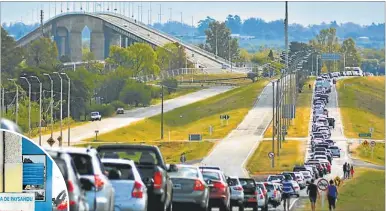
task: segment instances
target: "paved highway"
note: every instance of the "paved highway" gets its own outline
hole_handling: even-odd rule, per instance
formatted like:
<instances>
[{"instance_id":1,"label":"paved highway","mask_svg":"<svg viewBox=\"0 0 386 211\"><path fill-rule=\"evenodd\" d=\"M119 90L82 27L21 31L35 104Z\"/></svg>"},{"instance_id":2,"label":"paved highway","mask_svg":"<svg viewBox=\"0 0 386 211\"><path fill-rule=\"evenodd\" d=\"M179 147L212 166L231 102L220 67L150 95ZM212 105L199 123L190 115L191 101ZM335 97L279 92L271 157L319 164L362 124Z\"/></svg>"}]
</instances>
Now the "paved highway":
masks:
<instances>
[{"instance_id":1,"label":"paved highway","mask_svg":"<svg viewBox=\"0 0 386 211\"><path fill-rule=\"evenodd\" d=\"M71 129L71 144L78 142L87 138L94 137L95 135L95 130L99 130L99 134L109 132L118 128L126 126L132 123L161 113L161 104L153 105L152 106L125 111L125 114L107 118L102 117L102 121L97 121L88 123ZM164 112L172 110L179 107L185 106L192 103L223 93L231 89L231 87L218 86L202 90L179 97L172 99L164 101ZM63 135L63 146L67 146L68 131L65 124L64 126ZM50 136L50 134L42 136L42 145L48 146L48 143L46 142ZM60 132L54 132L54 139L56 140L60 136ZM32 139L38 144L39 137ZM53 146L57 146L56 142Z\"/></svg>"}]
</instances>

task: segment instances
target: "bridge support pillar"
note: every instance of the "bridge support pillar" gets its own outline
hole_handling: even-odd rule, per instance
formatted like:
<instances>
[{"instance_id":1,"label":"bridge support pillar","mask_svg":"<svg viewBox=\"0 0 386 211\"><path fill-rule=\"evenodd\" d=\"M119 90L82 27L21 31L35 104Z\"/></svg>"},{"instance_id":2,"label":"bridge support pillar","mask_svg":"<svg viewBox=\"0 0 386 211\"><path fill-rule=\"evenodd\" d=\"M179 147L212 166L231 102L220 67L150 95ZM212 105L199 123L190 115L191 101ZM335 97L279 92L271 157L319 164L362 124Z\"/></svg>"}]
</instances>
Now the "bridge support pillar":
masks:
<instances>
[{"instance_id":1,"label":"bridge support pillar","mask_svg":"<svg viewBox=\"0 0 386 211\"><path fill-rule=\"evenodd\" d=\"M126 48L128 45L128 38L125 36L121 36L121 47Z\"/></svg>"},{"instance_id":2,"label":"bridge support pillar","mask_svg":"<svg viewBox=\"0 0 386 211\"><path fill-rule=\"evenodd\" d=\"M82 41L81 32L71 31L70 34L70 46L71 54L70 52L71 57L71 61L74 62L82 61Z\"/></svg>"},{"instance_id":3,"label":"bridge support pillar","mask_svg":"<svg viewBox=\"0 0 386 211\"><path fill-rule=\"evenodd\" d=\"M104 60L105 58L105 37L103 32L92 32L91 34L90 47L90 51L93 52L94 55L96 60Z\"/></svg>"},{"instance_id":4,"label":"bridge support pillar","mask_svg":"<svg viewBox=\"0 0 386 211\"><path fill-rule=\"evenodd\" d=\"M121 38L120 34L116 33L112 33L111 35L110 46L116 45L117 46L121 46Z\"/></svg>"}]
</instances>

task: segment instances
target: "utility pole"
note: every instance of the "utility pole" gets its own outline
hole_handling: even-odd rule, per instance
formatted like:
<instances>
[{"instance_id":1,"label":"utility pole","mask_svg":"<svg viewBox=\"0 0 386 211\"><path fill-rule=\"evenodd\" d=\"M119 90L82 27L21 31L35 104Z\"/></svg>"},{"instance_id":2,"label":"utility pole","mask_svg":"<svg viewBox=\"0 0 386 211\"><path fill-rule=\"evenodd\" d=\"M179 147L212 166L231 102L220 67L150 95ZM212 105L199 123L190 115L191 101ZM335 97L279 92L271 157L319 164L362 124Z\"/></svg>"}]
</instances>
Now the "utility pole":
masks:
<instances>
[{"instance_id":1,"label":"utility pole","mask_svg":"<svg viewBox=\"0 0 386 211\"><path fill-rule=\"evenodd\" d=\"M280 79L277 80L276 93L276 114L277 136L277 156L279 156L279 146L281 134L280 119L280 107L281 93L280 91L281 87L279 87Z\"/></svg>"},{"instance_id":2,"label":"utility pole","mask_svg":"<svg viewBox=\"0 0 386 211\"><path fill-rule=\"evenodd\" d=\"M217 27L216 25L215 34L215 49L216 53L215 51L217 57L218 54L218 50L217 39Z\"/></svg>"},{"instance_id":3,"label":"utility pole","mask_svg":"<svg viewBox=\"0 0 386 211\"><path fill-rule=\"evenodd\" d=\"M42 137L41 130L42 124L41 126L42 120L42 84L40 80L37 76L30 76L30 78L35 78L39 83L39 146L41 146L41 139Z\"/></svg>"},{"instance_id":4,"label":"utility pole","mask_svg":"<svg viewBox=\"0 0 386 211\"><path fill-rule=\"evenodd\" d=\"M60 86L61 84L60 93L60 136L59 147L63 146L62 145L63 138L62 134L63 128L62 128L63 112L63 87L62 78L58 72L54 72L52 73L57 74L60 79Z\"/></svg>"},{"instance_id":5,"label":"utility pole","mask_svg":"<svg viewBox=\"0 0 386 211\"><path fill-rule=\"evenodd\" d=\"M159 4L159 23L162 24L161 16L162 14L161 4Z\"/></svg>"},{"instance_id":6,"label":"utility pole","mask_svg":"<svg viewBox=\"0 0 386 211\"><path fill-rule=\"evenodd\" d=\"M272 104L273 102L272 109L273 113L272 124L273 125L272 128L272 151L274 154L274 149L275 133L276 128L275 119L275 81L270 82L272 83L273 90L272 99ZM274 168L274 157L270 160L272 160L272 168Z\"/></svg>"},{"instance_id":7,"label":"utility pole","mask_svg":"<svg viewBox=\"0 0 386 211\"><path fill-rule=\"evenodd\" d=\"M71 95L71 81L69 77L66 73L62 73L60 74L65 75L68 81L68 100L67 105L68 103L67 113L68 129L68 146L70 146L70 111Z\"/></svg>"},{"instance_id":8,"label":"utility pole","mask_svg":"<svg viewBox=\"0 0 386 211\"><path fill-rule=\"evenodd\" d=\"M17 126L18 122L18 85L16 83L16 79L8 79L9 81L13 81L13 82L16 87L16 96L15 111L15 122Z\"/></svg>"},{"instance_id":9,"label":"utility pole","mask_svg":"<svg viewBox=\"0 0 386 211\"><path fill-rule=\"evenodd\" d=\"M291 72L289 72L289 53L288 32L288 1L286 1L285 4L285 41L285 69L286 75L287 77L288 73L290 74L289 76L290 78L290 84L291 84ZM290 112L290 108L291 107L287 106L291 104L287 102L284 104L287 104L286 108L287 112L287 117L286 121L287 121L286 125L288 125L285 127L288 127L290 123L290 118L287 118L290 116L288 116ZM289 88L288 90L290 90ZM289 95L289 92L288 93ZM288 98L287 99L288 101Z\"/></svg>"},{"instance_id":10,"label":"utility pole","mask_svg":"<svg viewBox=\"0 0 386 211\"><path fill-rule=\"evenodd\" d=\"M44 31L43 27L44 13L42 9L40 12L40 25L41 29L42 37L44 37Z\"/></svg>"},{"instance_id":11,"label":"utility pole","mask_svg":"<svg viewBox=\"0 0 386 211\"><path fill-rule=\"evenodd\" d=\"M28 114L28 120L29 129L28 133L30 138L31 132L31 84L27 78L25 77L19 77L22 79L26 80L27 84L28 84L29 92L28 98L29 98Z\"/></svg>"},{"instance_id":12,"label":"utility pole","mask_svg":"<svg viewBox=\"0 0 386 211\"><path fill-rule=\"evenodd\" d=\"M54 125L53 116L53 101L54 103L53 94L53 81L50 75L46 73L42 74L48 77L49 77L51 84L51 96L50 105L51 121L51 139L53 139L53 123Z\"/></svg>"},{"instance_id":13,"label":"utility pole","mask_svg":"<svg viewBox=\"0 0 386 211\"><path fill-rule=\"evenodd\" d=\"M151 26L152 22L152 14L151 1L149 4L150 12L150 13L149 17L150 15L149 19L150 19L149 23Z\"/></svg>"},{"instance_id":14,"label":"utility pole","mask_svg":"<svg viewBox=\"0 0 386 211\"><path fill-rule=\"evenodd\" d=\"M163 125L164 127L163 123L164 125L163 119L164 115L163 117L164 113L163 114L164 109L164 104L163 106L164 100L164 86L162 83L161 88L161 140L163 140L164 134Z\"/></svg>"},{"instance_id":15,"label":"utility pole","mask_svg":"<svg viewBox=\"0 0 386 211\"><path fill-rule=\"evenodd\" d=\"M181 14L181 25L183 25L183 12L179 13Z\"/></svg>"},{"instance_id":16,"label":"utility pole","mask_svg":"<svg viewBox=\"0 0 386 211\"><path fill-rule=\"evenodd\" d=\"M170 13L169 22L173 21L172 20L172 8L168 8L170 11Z\"/></svg>"}]
</instances>

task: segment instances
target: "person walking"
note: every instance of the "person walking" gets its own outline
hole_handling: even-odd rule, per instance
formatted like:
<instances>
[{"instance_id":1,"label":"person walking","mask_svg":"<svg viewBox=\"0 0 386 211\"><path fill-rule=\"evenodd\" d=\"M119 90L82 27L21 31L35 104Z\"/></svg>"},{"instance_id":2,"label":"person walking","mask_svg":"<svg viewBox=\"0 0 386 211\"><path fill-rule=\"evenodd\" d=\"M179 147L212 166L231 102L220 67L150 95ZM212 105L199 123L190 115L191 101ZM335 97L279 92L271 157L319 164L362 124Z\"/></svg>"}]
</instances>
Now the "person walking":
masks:
<instances>
[{"instance_id":1,"label":"person walking","mask_svg":"<svg viewBox=\"0 0 386 211\"><path fill-rule=\"evenodd\" d=\"M182 164L186 162L186 158L185 153L182 153L180 157L180 161Z\"/></svg>"},{"instance_id":2,"label":"person walking","mask_svg":"<svg viewBox=\"0 0 386 211\"><path fill-rule=\"evenodd\" d=\"M351 174L351 178L353 178L354 173L354 169L352 164L351 166L350 172Z\"/></svg>"},{"instance_id":3,"label":"person walking","mask_svg":"<svg viewBox=\"0 0 386 211\"><path fill-rule=\"evenodd\" d=\"M346 167L346 170L348 179L350 179L350 172L351 168L349 162Z\"/></svg>"},{"instance_id":4,"label":"person walking","mask_svg":"<svg viewBox=\"0 0 386 211\"><path fill-rule=\"evenodd\" d=\"M343 166L343 174L344 172L343 178L346 179L347 178L347 174L346 170L347 162L345 162Z\"/></svg>"},{"instance_id":5,"label":"person walking","mask_svg":"<svg viewBox=\"0 0 386 211\"><path fill-rule=\"evenodd\" d=\"M284 206L284 211L289 211L290 203L290 198L295 192L295 190L291 181L290 175L285 175L285 178L282 183L283 186L282 191L282 198L284 201L283 208Z\"/></svg>"},{"instance_id":6,"label":"person walking","mask_svg":"<svg viewBox=\"0 0 386 211\"><path fill-rule=\"evenodd\" d=\"M311 210L314 211L315 211L315 206L317 198L318 195L319 197L319 193L317 189L318 189L316 185L314 183L314 179L311 179L311 183L308 185L307 189L307 193L309 197L311 204Z\"/></svg>"},{"instance_id":7,"label":"person walking","mask_svg":"<svg viewBox=\"0 0 386 211\"><path fill-rule=\"evenodd\" d=\"M327 189L327 193L329 208L330 211L335 210L336 206L336 200L338 195L338 191L336 186L334 184L333 180L330 180L329 185Z\"/></svg>"}]
</instances>

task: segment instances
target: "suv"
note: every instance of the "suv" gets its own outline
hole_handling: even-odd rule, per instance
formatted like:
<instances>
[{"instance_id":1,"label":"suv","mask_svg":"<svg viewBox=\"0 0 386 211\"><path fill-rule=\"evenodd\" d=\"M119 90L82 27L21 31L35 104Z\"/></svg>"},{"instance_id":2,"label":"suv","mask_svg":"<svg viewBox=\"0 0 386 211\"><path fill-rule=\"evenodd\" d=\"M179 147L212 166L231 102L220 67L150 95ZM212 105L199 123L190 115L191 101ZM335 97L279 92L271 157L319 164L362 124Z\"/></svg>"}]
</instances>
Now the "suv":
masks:
<instances>
[{"instance_id":1,"label":"suv","mask_svg":"<svg viewBox=\"0 0 386 211\"><path fill-rule=\"evenodd\" d=\"M60 152L60 148L56 150L51 148L52 149L46 149L47 153L51 156L54 162L55 162L63 176L68 192L69 196L69 200L70 210L89 210L86 197L86 190L90 190L93 186L92 182L85 178L79 178L79 175L76 169L72 159L67 153ZM55 204L60 204L59 202Z\"/></svg>"},{"instance_id":2,"label":"suv","mask_svg":"<svg viewBox=\"0 0 386 211\"><path fill-rule=\"evenodd\" d=\"M230 176L227 179L228 184L230 188L231 198L230 200L231 208L235 206L238 206L239 210L243 210L244 208L244 203L243 205L244 197L244 192L243 187L242 187L238 177Z\"/></svg>"},{"instance_id":3,"label":"suv","mask_svg":"<svg viewBox=\"0 0 386 211\"><path fill-rule=\"evenodd\" d=\"M118 108L116 112L118 114L124 114L124 109L122 108Z\"/></svg>"},{"instance_id":4,"label":"suv","mask_svg":"<svg viewBox=\"0 0 386 211\"><path fill-rule=\"evenodd\" d=\"M258 203L257 199L258 196L257 185L254 179L250 178L239 178L241 184L244 190L244 207L250 207L254 210L252 211L257 211L258 209Z\"/></svg>"},{"instance_id":5,"label":"suv","mask_svg":"<svg viewBox=\"0 0 386 211\"><path fill-rule=\"evenodd\" d=\"M270 204L275 208L279 206L280 206L281 202L281 198L278 189L276 188L281 186L275 186L274 183L268 182L264 182L264 184L268 191L269 203Z\"/></svg>"},{"instance_id":6,"label":"suv","mask_svg":"<svg viewBox=\"0 0 386 211\"><path fill-rule=\"evenodd\" d=\"M219 170L213 169L201 169L204 179L210 188L210 192L209 209L210 210L214 207L218 207L221 211L226 210L230 210L230 189L226 180L226 178L223 172Z\"/></svg>"},{"instance_id":7,"label":"suv","mask_svg":"<svg viewBox=\"0 0 386 211\"><path fill-rule=\"evenodd\" d=\"M114 211L114 202L115 192L113 187L107 176L104 174L107 174L101 161L96 150L92 148L84 148L66 147L61 149L64 152L68 153L72 158L74 162L76 169L80 175L81 178L86 178L90 180L96 187L92 190L87 190L86 194L89 207L90 210L103 211Z\"/></svg>"},{"instance_id":8,"label":"suv","mask_svg":"<svg viewBox=\"0 0 386 211\"><path fill-rule=\"evenodd\" d=\"M91 121L96 121L97 120L101 121L102 118L99 112L91 112Z\"/></svg>"}]
</instances>

